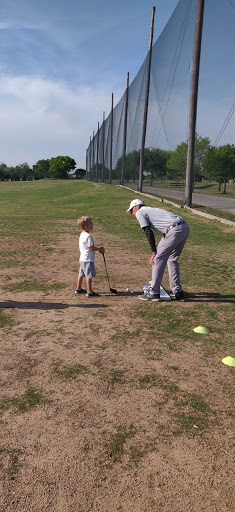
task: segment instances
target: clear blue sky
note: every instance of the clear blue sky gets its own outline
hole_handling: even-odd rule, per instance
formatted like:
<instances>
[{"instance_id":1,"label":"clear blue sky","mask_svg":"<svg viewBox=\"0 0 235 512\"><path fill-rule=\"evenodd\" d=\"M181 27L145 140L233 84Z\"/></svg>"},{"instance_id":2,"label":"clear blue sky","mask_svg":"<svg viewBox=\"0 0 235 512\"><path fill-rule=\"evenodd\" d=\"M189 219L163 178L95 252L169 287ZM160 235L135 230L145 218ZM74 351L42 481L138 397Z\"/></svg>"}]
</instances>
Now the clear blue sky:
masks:
<instances>
[{"instance_id":1,"label":"clear blue sky","mask_svg":"<svg viewBox=\"0 0 235 512\"><path fill-rule=\"evenodd\" d=\"M108 115L110 111L111 93L114 92L114 104L118 103L125 89L127 71L130 71L130 83L134 79L148 51L152 5L156 6L154 33L154 42L156 41L177 5L178 0L159 0L154 3L149 0L119 0L118 2L103 0L1 0L0 7L0 161L10 165L26 162L32 165L39 159L62 155L69 155L75 159L78 167L85 167L85 152L93 129L97 130L97 122L102 122L103 110ZM217 120L217 131L221 126L235 97L234 48L230 41L226 41L226 34L232 34L234 43L235 0L206 0L205 4L210 5L215 17L219 20L222 14L214 8L215 4L226 6L227 17L221 25L221 31L215 31L214 38L207 39L203 56L210 47L213 54L213 63L209 53L205 67L202 71L202 89L206 91L208 80L209 62L216 73L213 82L220 98L222 85L226 82L225 76L217 71L225 60L228 53L222 46L223 41L232 48L227 69L233 70L228 81L228 91L223 95L227 102L221 114L212 106L210 111L215 113ZM209 123L211 113L203 121ZM213 50L218 41L218 52ZM213 92L210 87L208 97Z\"/></svg>"},{"instance_id":2,"label":"clear blue sky","mask_svg":"<svg viewBox=\"0 0 235 512\"><path fill-rule=\"evenodd\" d=\"M85 165L85 151L89 143L89 138L98 121L102 121L103 111L109 114L112 91L116 105L125 90L127 70L130 72L130 81L133 80L148 51L152 5L156 6L154 37L154 42L167 22L177 4L177 0L160 0L154 4L149 0L134 0L114 2L106 0L39 0L0 0L0 160L8 165L14 165L26 161L31 165L41 158L48 158L62 154L74 157L79 167Z\"/></svg>"}]
</instances>

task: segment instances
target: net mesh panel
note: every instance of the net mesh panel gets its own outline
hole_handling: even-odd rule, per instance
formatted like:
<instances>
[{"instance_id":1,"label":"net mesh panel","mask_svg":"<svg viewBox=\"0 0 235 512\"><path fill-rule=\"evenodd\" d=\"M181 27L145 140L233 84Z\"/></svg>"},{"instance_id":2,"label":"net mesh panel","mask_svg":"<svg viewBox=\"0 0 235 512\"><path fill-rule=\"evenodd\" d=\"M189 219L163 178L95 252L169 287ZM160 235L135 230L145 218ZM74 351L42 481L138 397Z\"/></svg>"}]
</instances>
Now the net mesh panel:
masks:
<instances>
[{"instance_id":1,"label":"net mesh panel","mask_svg":"<svg viewBox=\"0 0 235 512\"><path fill-rule=\"evenodd\" d=\"M198 105L197 120L197 132L203 136L209 136L212 144L216 143L219 146L227 144L234 144L235 134L235 114L229 120L229 113L233 114L232 107L235 106L235 68L234 59L235 37L235 0L206 0L205 4L202 41L200 73ZM225 122L224 131L220 132ZM228 116L228 125L226 120Z\"/></svg>"},{"instance_id":2,"label":"net mesh panel","mask_svg":"<svg viewBox=\"0 0 235 512\"><path fill-rule=\"evenodd\" d=\"M167 25L153 46L152 53L148 111L145 147L173 150L182 142L187 142L191 87L191 78L197 6L197 0L180 0ZM198 99L197 123L196 132L203 137L209 137L212 144L222 145L227 143L234 144L235 122L235 77L234 54L235 32L234 28L235 16L235 0L205 0ZM128 98L126 155L134 151L139 151L141 146L145 99L148 54L139 71L129 87ZM102 166L104 169L104 182L109 181L111 135L111 112L88 147L88 169L90 169L90 179L102 180ZM126 92L113 110L112 162L112 179L120 181L121 163L122 158ZM97 167L97 142L99 146Z\"/></svg>"},{"instance_id":3,"label":"net mesh panel","mask_svg":"<svg viewBox=\"0 0 235 512\"><path fill-rule=\"evenodd\" d=\"M188 117L188 108L189 104L188 100L190 77L190 65L192 61L195 27L195 20L197 3L194 0L179 2L177 8L158 40L153 47L150 85L148 119L146 138L146 147L158 147L172 150L181 142L185 140L186 136Z\"/></svg>"}]
</instances>

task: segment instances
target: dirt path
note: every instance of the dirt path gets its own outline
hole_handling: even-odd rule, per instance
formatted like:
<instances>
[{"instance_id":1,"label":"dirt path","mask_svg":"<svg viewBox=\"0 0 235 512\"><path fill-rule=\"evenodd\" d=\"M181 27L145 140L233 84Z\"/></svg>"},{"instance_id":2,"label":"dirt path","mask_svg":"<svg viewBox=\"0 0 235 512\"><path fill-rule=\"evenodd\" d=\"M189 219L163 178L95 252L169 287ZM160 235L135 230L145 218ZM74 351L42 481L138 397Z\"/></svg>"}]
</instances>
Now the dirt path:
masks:
<instances>
[{"instance_id":1,"label":"dirt path","mask_svg":"<svg viewBox=\"0 0 235 512\"><path fill-rule=\"evenodd\" d=\"M74 295L77 269L77 241L72 236L62 237L57 247L39 247L38 260L32 264L12 269L3 269L1 276L2 295L1 306L13 322L1 328L0 356L1 360L1 410L0 423L1 431L0 454L1 487L0 512L118 512L190 512L231 512L233 508L233 455L232 448L233 432L228 412L232 397L222 394L223 378L228 369L218 363L210 366L202 351L201 339L194 345L190 339L183 340L160 330L160 322L154 326L141 313L146 306L153 309L171 308L172 316L178 319L182 307L190 312L193 306L192 302L184 303L140 304L136 296L146 280L146 257L119 250L115 239L95 233L103 245L110 247L107 262L111 283L120 292L117 296L109 293L102 257L96 256L97 277L94 288L101 296L95 299ZM65 283L65 288L49 291L13 292L2 287L19 281L35 279L41 284ZM190 409L193 402L197 413L191 422ZM224 417L216 417L216 410L224 411ZM132 295L125 292L127 286L136 292ZM202 412L204 403L209 404L206 414Z\"/></svg>"}]
</instances>

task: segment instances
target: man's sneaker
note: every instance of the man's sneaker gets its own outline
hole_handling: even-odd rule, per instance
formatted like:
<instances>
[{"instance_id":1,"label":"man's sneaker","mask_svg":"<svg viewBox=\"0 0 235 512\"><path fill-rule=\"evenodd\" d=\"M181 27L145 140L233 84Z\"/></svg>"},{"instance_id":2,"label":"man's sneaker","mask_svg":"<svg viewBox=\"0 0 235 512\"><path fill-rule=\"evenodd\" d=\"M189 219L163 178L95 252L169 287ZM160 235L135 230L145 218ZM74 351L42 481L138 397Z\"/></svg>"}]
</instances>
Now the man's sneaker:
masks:
<instances>
[{"instance_id":1,"label":"man's sneaker","mask_svg":"<svg viewBox=\"0 0 235 512\"><path fill-rule=\"evenodd\" d=\"M179 291L174 294L176 300L184 300L185 298L183 290Z\"/></svg>"},{"instance_id":2,"label":"man's sneaker","mask_svg":"<svg viewBox=\"0 0 235 512\"><path fill-rule=\"evenodd\" d=\"M92 290L93 291L89 291L86 295L88 297L99 297L99 294L95 292Z\"/></svg>"},{"instance_id":3,"label":"man's sneaker","mask_svg":"<svg viewBox=\"0 0 235 512\"><path fill-rule=\"evenodd\" d=\"M153 301L160 302L161 301L160 294L155 294L148 292L146 294L140 295L137 297L141 300L149 301Z\"/></svg>"},{"instance_id":4,"label":"man's sneaker","mask_svg":"<svg viewBox=\"0 0 235 512\"><path fill-rule=\"evenodd\" d=\"M87 293L86 292L86 290L82 289L80 289L76 288L75 290L75 294Z\"/></svg>"}]
</instances>

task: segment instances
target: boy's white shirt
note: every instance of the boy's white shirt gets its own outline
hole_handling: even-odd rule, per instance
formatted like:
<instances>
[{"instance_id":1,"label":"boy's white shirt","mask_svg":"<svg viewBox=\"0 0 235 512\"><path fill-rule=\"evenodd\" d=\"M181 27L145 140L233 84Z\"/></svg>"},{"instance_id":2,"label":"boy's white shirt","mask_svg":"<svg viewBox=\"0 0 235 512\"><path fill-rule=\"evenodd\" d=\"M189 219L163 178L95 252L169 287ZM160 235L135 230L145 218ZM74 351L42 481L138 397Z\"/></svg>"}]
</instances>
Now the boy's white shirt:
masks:
<instances>
[{"instance_id":1,"label":"boy's white shirt","mask_svg":"<svg viewBox=\"0 0 235 512\"><path fill-rule=\"evenodd\" d=\"M91 234L86 232L82 232L80 235L79 240L80 258L80 262L94 262L95 260L95 251L90 250L90 247L94 245L94 242Z\"/></svg>"}]
</instances>

